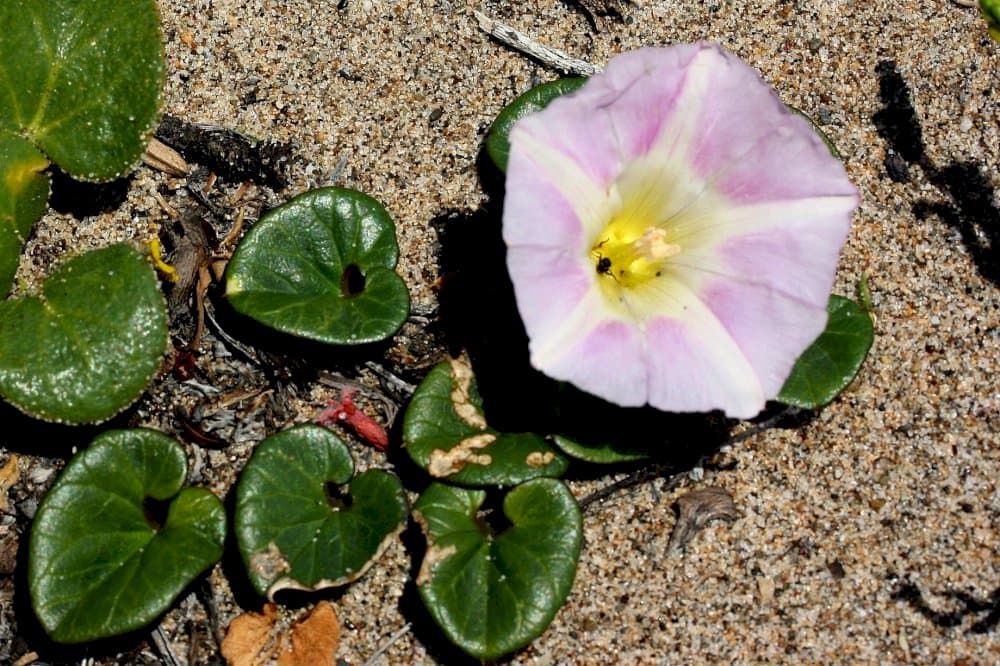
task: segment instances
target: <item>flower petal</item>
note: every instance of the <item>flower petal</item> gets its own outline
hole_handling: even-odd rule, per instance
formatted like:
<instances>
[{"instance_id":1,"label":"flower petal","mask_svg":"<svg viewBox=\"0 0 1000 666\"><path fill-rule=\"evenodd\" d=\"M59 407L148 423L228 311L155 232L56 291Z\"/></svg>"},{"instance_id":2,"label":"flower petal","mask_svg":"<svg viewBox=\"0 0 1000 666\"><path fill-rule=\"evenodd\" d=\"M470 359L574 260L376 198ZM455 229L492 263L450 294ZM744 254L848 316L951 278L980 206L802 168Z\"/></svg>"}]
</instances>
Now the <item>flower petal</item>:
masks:
<instances>
[{"instance_id":1,"label":"flower petal","mask_svg":"<svg viewBox=\"0 0 1000 666\"><path fill-rule=\"evenodd\" d=\"M593 287L593 269L577 254L572 254L561 249L552 249L533 246L515 246L508 249L506 261L515 291L517 306L529 338L540 342L563 335L563 326L570 318ZM559 294L559 298L553 298L553 294Z\"/></svg>"},{"instance_id":2,"label":"flower petal","mask_svg":"<svg viewBox=\"0 0 1000 666\"><path fill-rule=\"evenodd\" d=\"M583 390L622 406L641 406L647 403L647 371L643 337L632 323L618 318L608 311L602 297L591 291L574 312L551 337L531 337L530 349L532 365L549 376L562 381L568 381Z\"/></svg>"},{"instance_id":3,"label":"flower petal","mask_svg":"<svg viewBox=\"0 0 1000 666\"><path fill-rule=\"evenodd\" d=\"M816 196L856 196L856 190L843 173L843 169L805 119L787 109L773 90L762 81L756 71L732 55L718 48L702 50L701 57L713 61L705 70L709 77L703 90L706 101L700 114L693 143L691 165L717 191L732 200L746 203Z\"/></svg>"},{"instance_id":4,"label":"flower petal","mask_svg":"<svg viewBox=\"0 0 1000 666\"><path fill-rule=\"evenodd\" d=\"M649 404L667 411L723 410L730 416L751 417L778 393L797 357L821 333L840 249L859 197L843 170L805 120L790 112L753 69L713 44L702 43L664 49L644 49L620 56L574 94L553 101L545 110L521 120L512 132L503 223L510 274L529 338L533 365L553 377L623 406Z\"/></svg>"},{"instance_id":5,"label":"flower petal","mask_svg":"<svg viewBox=\"0 0 1000 666\"><path fill-rule=\"evenodd\" d=\"M648 402L654 407L668 411L708 411L721 408L727 415L739 418L748 418L757 414L765 404L765 398L755 374L724 331L708 312L698 316L681 319L661 317L650 322L646 331L646 346L648 350L649 389Z\"/></svg>"}]
</instances>

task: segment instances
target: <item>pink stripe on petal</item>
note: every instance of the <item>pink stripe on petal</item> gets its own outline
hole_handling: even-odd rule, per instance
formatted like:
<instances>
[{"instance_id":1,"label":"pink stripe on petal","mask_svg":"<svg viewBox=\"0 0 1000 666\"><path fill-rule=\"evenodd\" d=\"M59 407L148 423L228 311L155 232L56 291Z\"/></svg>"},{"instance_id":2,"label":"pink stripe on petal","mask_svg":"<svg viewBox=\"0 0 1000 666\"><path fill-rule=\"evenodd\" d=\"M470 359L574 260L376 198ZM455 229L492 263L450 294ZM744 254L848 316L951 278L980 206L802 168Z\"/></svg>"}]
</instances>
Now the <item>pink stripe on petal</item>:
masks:
<instances>
[{"instance_id":1,"label":"pink stripe on petal","mask_svg":"<svg viewBox=\"0 0 1000 666\"><path fill-rule=\"evenodd\" d=\"M715 60L705 92L706 103L697 127L693 155L695 169L719 191L736 201L750 202L824 195L854 195L854 188L844 176L843 169L807 121L787 109L773 90L762 81L756 71L729 53L717 48L712 56Z\"/></svg>"},{"instance_id":2,"label":"pink stripe on petal","mask_svg":"<svg viewBox=\"0 0 1000 666\"><path fill-rule=\"evenodd\" d=\"M771 288L817 306L825 308L833 284L840 247L846 237L847 227L841 214L840 219L816 222L807 230L797 228L785 229L780 228L732 237L716 249L725 260L729 274L746 277L741 281Z\"/></svg>"},{"instance_id":3,"label":"pink stripe on petal","mask_svg":"<svg viewBox=\"0 0 1000 666\"><path fill-rule=\"evenodd\" d=\"M756 373L764 395L768 400L777 396L798 357L820 334L826 326L828 289L820 304L792 298L771 289L726 280L719 280L702 291L703 302L709 307L745 356Z\"/></svg>"},{"instance_id":4,"label":"pink stripe on petal","mask_svg":"<svg viewBox=\"0 0 1000 666\"><path fill-rule=\"evenodd\" d=\"M629 323L617 320L604 320L588 329L580 330L562 350L542 356L535 353L537 345L535 339L531 340L532 363L537 369L558 380L570 382L582 390L622 406L643 406L647 400L647 374L643 351L643 340L636 328Z\"/></svg>"},{"instance_id":5,"label":"pink stripe on petal","mask_svg":"<svg viewBox=\"0 0 1000 666\"><path fill-rule=\"evenodd\" d=\"M647 361L649 373L649 403L659 409L678 412L722 410L729 416L739 418L752 418L764 408L765 400L755 376L750 373L745 362L733 362L730 349L732 342L725 338L720 338L712 323L659 317L649 322L646 329Z\"/></svg>"},{"instance_id":6,"label":"pink stripe on petal","mask_svg":"<svg viewBox=\"0 0 1000 666\"><path fill-rule=\"evenodd\" d=\"M668 125L675 114L690 111L676 106L686 83L691 63L704 45L694 44L667 48L645 48L623 54L611 60L599 79L595 78L592 85L601 87L605 91L606 99L599 107L599 113L606 114L614 131L623 162L627 162L647 154L664 126Z\"/></svg>"},{"instance_id":7,"label":"pink stripe on petal","mask_svg":"<svg viewBox=\"0 0 1000 666\"><path fill-rule=\"evenodd\" d=\"M510 151L509 162L517 158L521 134L527 135L572 160L601 189L606 188L614 179L621 167L621 159L613 128L605 114L596 113L595 108L609 99L609 91L593 85L591 80L575 92L555 99L542 111L522 118L510 133Z\"/></svg>"},{"instance_id":8,"label":"pink stripe on petal","mask_svg":"<svg viewBox=\"0 0 1000 666\"><path fill-rule=\"evenodd\" d=\"M503 213L503 239L509 246L528 245L585 253L584 227L576 208L549 178L541 177L533 163L528 160L511 162L507 178L507 195L505 199Z\"/></svg>"},{"instance_id":9,"label":"pink stripe on petal","mask_svg":"<svg viewBox=\"0 0 1000 666\"><path fill-rule=\"evenodd\" d=\"M542 340L561 334L562 328L593 287L596 274L589 264L584 265L579 257L562 251L530 246L517 246L508 248L506 260L509 274L513 282L518 310L530 338ZM559 298L552 298L555 293Z\"/></svg>"}]
</instances>

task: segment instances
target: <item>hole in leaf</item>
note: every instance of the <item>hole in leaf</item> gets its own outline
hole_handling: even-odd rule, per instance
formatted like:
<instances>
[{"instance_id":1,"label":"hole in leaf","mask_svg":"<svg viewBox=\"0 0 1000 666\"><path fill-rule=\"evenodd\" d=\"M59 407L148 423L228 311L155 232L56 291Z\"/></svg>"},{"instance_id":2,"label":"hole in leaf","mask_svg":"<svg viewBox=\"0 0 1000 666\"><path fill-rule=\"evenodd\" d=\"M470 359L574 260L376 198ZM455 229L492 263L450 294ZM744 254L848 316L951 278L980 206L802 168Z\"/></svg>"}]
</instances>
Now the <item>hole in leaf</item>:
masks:
<instances>
[{"instance_id":1,"label":"hole in leaf","mask_svg":"<svg viewBox=\"0 0 1000 666\"><path fill-rule=\"evenodd\" d=\"M143 502L143 508L146 521L154 530L158 531L164 527L167 520L170 504L169 500L162 500L150 497L146 497Z\"/></svg>"},{"instance_id":2,"label":"hole in leaf","mask_svg":"<svg viewBox=\"0 0 1000 666\"><path fill-rule=\"evenodd\" d=\"M504 494L499 492L488 492L486 499L477 513L475 518L480 530L485 536L494 538L499 536L513 525L502 509Z\"/></svg>"},{"instance_id":3,"label":"hole in leaf","mask_svg":"<svg viewBox=\"0 0 1000 666\"><path fill-rule=\"evenodd\" d=\"M343 271L341 279L341 290L344 297L350 298L356 296L364 291L366 284L365 276L356 264L349 264Z\"/></svg>"},{"instance_id":4,"label":"hole in leaf","mask_svg":"<svg viewBox=\"0 0 1000 666\"><path fill-rule=\"evenodd\" d=\"M328 503L330 507L336 510L348 509L352 506L353 500L347 491L346 486L341 486L332 482L327 482L324 486L324 492Z\"/></svg>"}]
</instances>

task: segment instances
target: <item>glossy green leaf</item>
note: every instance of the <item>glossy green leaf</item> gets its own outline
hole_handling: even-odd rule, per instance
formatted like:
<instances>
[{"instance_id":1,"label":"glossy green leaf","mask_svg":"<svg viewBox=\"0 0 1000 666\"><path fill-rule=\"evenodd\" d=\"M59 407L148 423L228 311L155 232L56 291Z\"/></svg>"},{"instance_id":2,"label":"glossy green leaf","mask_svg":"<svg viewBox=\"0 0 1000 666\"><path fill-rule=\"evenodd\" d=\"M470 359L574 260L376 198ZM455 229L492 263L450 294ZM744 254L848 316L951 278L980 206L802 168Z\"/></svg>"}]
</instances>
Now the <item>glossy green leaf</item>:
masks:
<instances>
[{"instance_id":1,"label":"glossy green leaf","mask_svg":"<svg viewBox=\"0 0 1000 666\"><path fill-rule=\"evenodd\" d=\"M287 333L332 344L361 344L385 339L397 331L409 313L409 298L405 284L394 271L399 256L394 225L383 207L371 197L349 189L325 188L304 193L265 214L241 243L228 266L226 277L226 294L235 309L268 326Z\"/></svg>"},{"instance_id":2,"label":"glossy green leaf","mask_svg":"<svg viewBox=\"0 0 1000 666\"><path fill-rule=\"evenodd\" d=\"M225 510L218 498L206 489L181 489L186 475L186 457L182 447L170 437L151 430L119 430L101 433L86 450L75 456L42 501L31 530L29 557L29 584L33 607L45 630L56 641L69 643L87 641L136 630L161 615L195 577L221 558L226 527ZM166 511L155 510L169 501Z\"/></svg>"},{"instance_id":3,"label":"glossy green leaf","mask_svg":"<svg viewBox=\"0 0 1000 666\"><path fill-rule=\"evenodd\" d=\"M602 464L609 464L641 460L649 457L649 453L645 451L622 449L606 443L593 445L560 435L556 435L552 439L561 450L572 457L593 463Z\"/></svg>"},{"instance_id":4,"label":"glossy green leaf","mask_svg":"<svg viewBox=\"0 0 1000 666\"><path fill-rule=\"evenodd\" d=\"M98 422L110 418L138 398L158 368L168 343L166 306L152 268L136 250L122 243L73 258L59 267L42 285L41 294L0 302L0 395L26 413L40 419L76 423Z\"/></svg>"},{"instance_id":5,"label":"glossy green leaf","mask_svg":"<svg viewBox=\"0 0 1000 666\"><path fill-rule=\"evenodd\" d=\"M851 383L858 372L874 340L874 328L870 315L851 299L833 295L828 304L829 317L826 328L813 344L800 356L777 398L779 402L809 409L820 407L830 402Z\"/></svg>"},{"instance_id":6,"label":"glossy green leaf","mask_svg":"<svg viewBox=\"0 0 1000 666\"><path fill-rule=\"evenodd\" d=\"M551 479L534 479L514 488L504 499L503 511L512 526L496 535L476 517L486 493L433 483L420 497L412 512L427 536L428 546L417 581L418 591L428 610L449 639L468 653L482 659L493 659L523 647L544 632L572 588L582 541L582 517L574 497L561 482Z\"/></svg>"},{"instance_id":7,"label":"glossy green leaf","mask_svg":"<svg viewBox=\"0 0 1000 666\"><path fill-rule=\"evenodd\" d=\"M22 247L34 224L44 212L49 193L50 179L43 171L48 165L48 160L24 139L0 130L0 298L9 291L17 268Z\"/></svg>"},{"instance_id":8,"label":"glossy green leaf","mask_svg":"<svg viewBox=\"0 0 1000 666\"><path fill-rule=\"evenodd\" d=\"M239 547L255 590L271 599L277 591L287 588L313 590L344 585L362 576L403 528L408 506L401 483L395 475L379 470L369 470L355 477L352 458L345 444L329 430L315 425L303 425L269 436L257 449L244 469L237 488L235 527ZM350 484L342 494L334 487Z\"/></svg>"},{"instance_id":9,"label":"glossy green leaf","mask_svg":"<svg viewBox=\"0 0 1000 666\"><path fill-rule=\"evenodd\" d=\"M0 128L25 135L67 173L86 180L108 180L124 174L139 158L154 127L160 104L165 69L157 3L151 0L5 0L0 3L0 24L3 36L0 40Z\"/></svg>"},{"instance_id":10,"label":"glossy green leaf","mask_svg":"<svg viewBox=\"0 0 1000 666\"><path fill-rule=\"evenodd\" d=\"M979 0L978 5L982 16L986 22L990 36L995 42L1000 42L1000 0Z\"/></svg>"},{"instance_id":11,"label":"glossy green leaf","mask_svg":"<svg viewBox=\"0 0 1000 666\"><path fill-rule=\"evenodd\" d=\"M486 150L492 160L501 171L506 172L510 146L509 134L515 123L526 115L539 111L547 106L551 101L560 96L574 92L589 80L585 78L565 78L541 84L532 88L518 97L501 111L492 125L486 141Z\"/></svg>"},{"instance_id":12,"label":"glossy green leaf","mask_svg":"<svg viewBox=\"0 0 1000 666\"><path fill-rule=\"evenodd\" d=\"M489 428L485 420L482 402L471 369L464 360L453 360L438 365L427 375L414 394L404 418L403 437L406 449L413 460L436 478L465 485L514 485L528 479L544 476L561 476L568 465L566 458L539 436L532 433L505 433Z\"/></svg>"}]
</instances>

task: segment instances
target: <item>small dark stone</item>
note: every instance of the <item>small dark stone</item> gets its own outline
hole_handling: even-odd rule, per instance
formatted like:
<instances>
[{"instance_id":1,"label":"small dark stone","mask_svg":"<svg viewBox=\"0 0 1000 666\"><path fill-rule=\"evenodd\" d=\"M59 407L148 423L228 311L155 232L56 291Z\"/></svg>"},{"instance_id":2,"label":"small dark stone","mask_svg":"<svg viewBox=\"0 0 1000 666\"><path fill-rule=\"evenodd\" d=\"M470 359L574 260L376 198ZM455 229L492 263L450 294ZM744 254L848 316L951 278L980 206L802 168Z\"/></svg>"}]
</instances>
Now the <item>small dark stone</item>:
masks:
<instances>
[{"instance_id":1,"label":"small dark stone","mask_svg":"<svg viewBox=\"0 0 1000 666\"><path fill-rule=\"evenodd\" d=\"M890 150L885 158L884 163L889 178L895 182L900 183L906 183L910 181L909 164L897 153Z\"/></svg>"},{"instance_id":2,"label":"small dark stone","mask_svg":"<svg viewBox=\"0 0 1000 666\"><path fill-rule=\"evenodd\" d=\"M828 562L827 567L832 577L836 580L840 580L844 578L846 574L846 572L842 564L839 560L835 560Z\"/></svg>"}]
</instances>

